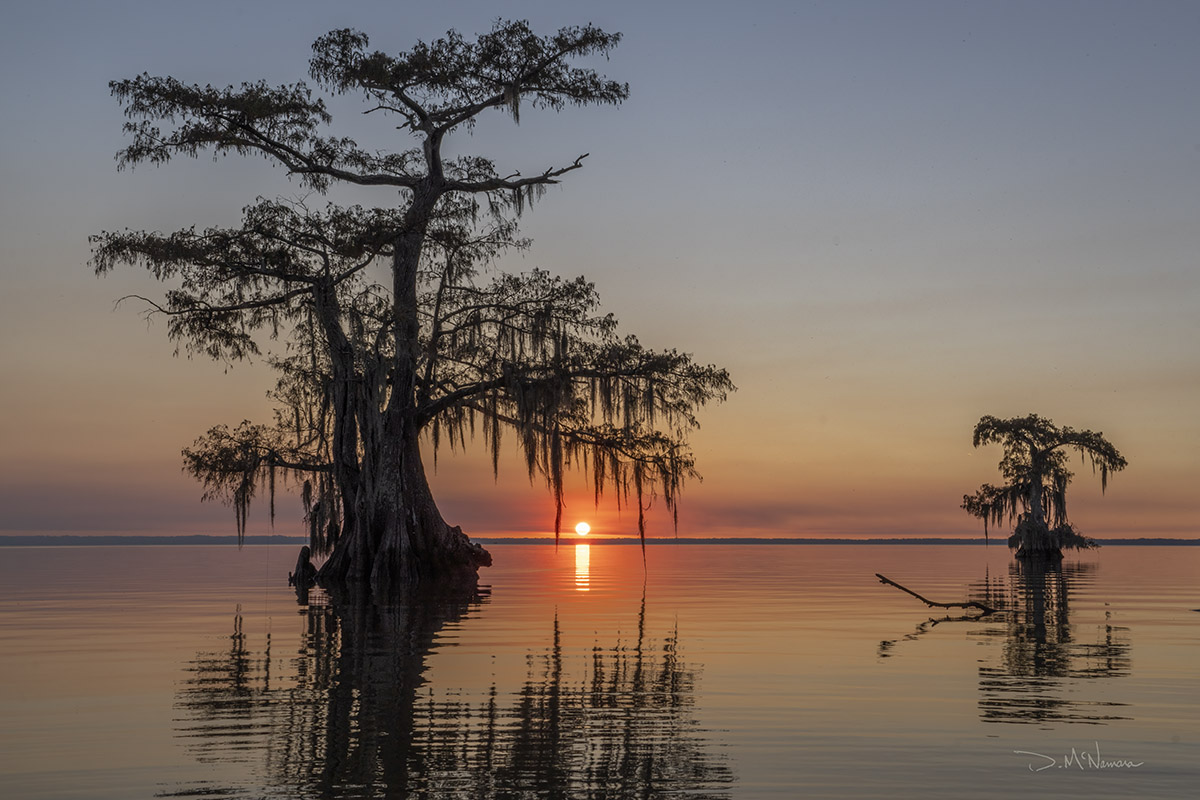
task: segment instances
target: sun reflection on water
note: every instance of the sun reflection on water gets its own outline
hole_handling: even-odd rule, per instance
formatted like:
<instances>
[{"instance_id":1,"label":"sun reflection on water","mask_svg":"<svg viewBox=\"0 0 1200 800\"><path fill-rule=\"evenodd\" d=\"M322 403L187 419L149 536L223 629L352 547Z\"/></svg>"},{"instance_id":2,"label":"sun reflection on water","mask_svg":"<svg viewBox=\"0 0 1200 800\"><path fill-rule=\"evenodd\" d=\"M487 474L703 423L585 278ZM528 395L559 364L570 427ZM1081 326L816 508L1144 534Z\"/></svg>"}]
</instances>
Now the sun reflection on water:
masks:
<instances>
[{"instance_id":1,"label":"sun reflection on water","mask_svg":"<svg viewBox=\"0 0 1200 800\"><path fill-rule=\"evenodd\" d=\"M590 545L586 544L577 544L575 547L575 582L577 591L589 591L590 587Z\"/></svg>"}]
</instances>

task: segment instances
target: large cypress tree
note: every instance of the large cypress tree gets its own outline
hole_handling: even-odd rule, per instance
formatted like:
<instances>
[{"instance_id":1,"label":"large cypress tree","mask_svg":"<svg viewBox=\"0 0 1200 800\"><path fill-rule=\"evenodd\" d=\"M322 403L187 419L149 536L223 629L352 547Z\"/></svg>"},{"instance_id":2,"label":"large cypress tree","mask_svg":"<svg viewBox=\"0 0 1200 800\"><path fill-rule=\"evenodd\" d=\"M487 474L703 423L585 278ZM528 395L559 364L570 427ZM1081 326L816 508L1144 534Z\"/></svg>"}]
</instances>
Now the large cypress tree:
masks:
<instances>
[{"instance_id":1,"label":"large cypress tree","mask_svg":"<svg viewBox=\"0 0 1200 800\"><path fill-rule=\"evenodd\" d=\"M673 509L681 483L695 472L685 433L696 426L695 410L733 389L727 373L675 351L654 352L617 333L614 317L600 313L594 287L583 279L567 280L542 272L486 278L480 269L506 249L525 246L512 219L547 187L582 165L584 156L529 177L501 171L486 157L444 155L445 140L494 108L518 121L521 110L622 102L629 88L570 61L591 54L607 55L621 38L590 26L566 28L551 36L536 36L524 22L501 22L471 41L454 32L395 56L369 50L366 34L336 30L315 41L309 74L325 92L360 95L372 114L389 117L411 147L380 153L323 133L332 120L324 101L302 82L274 88L260 82L218 89L147 75L111 83L112 94L124 104L132 143L117 154L119 167L208 153L267 156L308 189L323 192L336 185L385 188L396 205L310 208L306 202L261 201L246 209L240 228L102 234L93 238L95 269L102 274L120 263L142 264L173 287L149 309L168 318L168 334L189 349L232 361L258 353L263 335L285 337L290 346L270 361L280 372L275 423L215 428L185 451L186 468L206 485L206 496L225 499L236 507L240 531L255 490L288 473L301 482L313 549L329 552L320 580L387 586L472 578L491 556L442 519L426 479L420 442L462 444L479 431L492 452L496 469L504 431L513 433L531 473L545 476L561 520L564 471L576 465L588 468L597 496L608 487L637 506L641 533L645 498L658 494Z\"/></svg>"}]
</instances>

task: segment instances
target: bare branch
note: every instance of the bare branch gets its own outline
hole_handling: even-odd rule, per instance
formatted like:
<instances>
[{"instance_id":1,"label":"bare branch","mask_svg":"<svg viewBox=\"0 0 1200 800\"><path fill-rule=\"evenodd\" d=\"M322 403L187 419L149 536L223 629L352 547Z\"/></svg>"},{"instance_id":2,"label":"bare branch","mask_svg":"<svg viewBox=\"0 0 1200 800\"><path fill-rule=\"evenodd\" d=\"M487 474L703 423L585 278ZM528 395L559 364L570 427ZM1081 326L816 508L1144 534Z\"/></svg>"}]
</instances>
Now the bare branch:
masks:
<instances>
[{"instance_id":1,"label":"bare branch","mask_svg":"<svg viewBox=\"0 0 1200 800\"><path fill-rule=\"evenodd\" d=\"M891 580L876 572L875 576L884 584L893 586L911 595L931 607L948 608L975 608L981 610L984 615L999 613L997 610L977 601L971 601L955 603L942 603L929 600L921 595Z\"/></svg>"}]
</instances>

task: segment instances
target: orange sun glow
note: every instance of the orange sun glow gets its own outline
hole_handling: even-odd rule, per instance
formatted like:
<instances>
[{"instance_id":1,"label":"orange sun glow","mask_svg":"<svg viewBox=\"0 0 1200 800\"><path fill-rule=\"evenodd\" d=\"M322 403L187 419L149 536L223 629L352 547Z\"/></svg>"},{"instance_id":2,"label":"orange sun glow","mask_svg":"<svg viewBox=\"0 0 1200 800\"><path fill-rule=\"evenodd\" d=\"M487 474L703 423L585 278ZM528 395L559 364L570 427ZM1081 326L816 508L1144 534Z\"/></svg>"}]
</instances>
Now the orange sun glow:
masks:
<instances>
[{"instance_id":1,"label":"orange sun glow","mask_svg":"<svg viewBox=\"0 0 1200 800\"><path fill-rule=\"evenodd\" d=\"M588 523L584 522L579 522L575 527L576 533L581 536L585 536L590 532L590 527Z\"/></svg>"}]
</instances>

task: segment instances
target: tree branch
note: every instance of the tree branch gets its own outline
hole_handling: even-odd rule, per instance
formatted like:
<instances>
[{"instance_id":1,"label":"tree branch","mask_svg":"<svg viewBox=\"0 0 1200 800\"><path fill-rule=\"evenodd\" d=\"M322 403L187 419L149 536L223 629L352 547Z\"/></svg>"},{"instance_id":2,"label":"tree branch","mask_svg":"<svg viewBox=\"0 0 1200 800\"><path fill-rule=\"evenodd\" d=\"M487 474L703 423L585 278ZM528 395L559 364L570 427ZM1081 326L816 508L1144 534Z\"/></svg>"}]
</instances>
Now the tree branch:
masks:
<instances>
[{"instance_id":1,"label":"tree branch","mask_svg":"<svg viewBox=\"0 0 1200 800\"><path fill-rule=\"evenodd\" d=\"M156 313L160 313L167 316L184 316L202 314L222 314L248 310L268 308L278 305L285 304L294 298L311 292L311 286L305 286L275 297L225 306L214 306L199 300L195 300L196 306L185 309L172 309L166 308L143 296L135 294L125 295L116 301L117 305L128 299L138 299L150 305Z\"/></svg>"},{"instance_id":2,"label":"tree branch","mask_svg":"<svg viewBox=\"0 0 1200 800\"><path fill-rule=\"evenodd\" d=\"M514 180L510 178L503 178L497 177L480 181L447 180L444 184L445 190L469 193L475 193L514 190L541 185L552 185L558 183L556 179L569 172L582 167L582 161L591 154L587 152L577 157L571 165L557 169L548 169L539 176Z\"/></svg>"},{"instance_id":3,"label":"tree branch","mask_svg":"<svg viewBox=\"0 0 1200 800\"><path fill-rule=\"evenodd\" d=\"M985 616L999 611L976 601L970 601L963 603L943 603L932 601L909 589L893 581L878 573L874 575L879 579L881 583L893 586L911 595L920 600L930 607L951 608L976 608L982 611Z\"/></svg>"}]
</instances>

